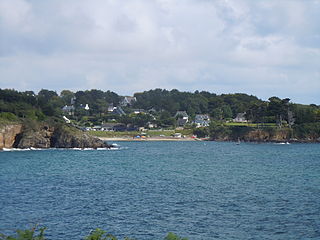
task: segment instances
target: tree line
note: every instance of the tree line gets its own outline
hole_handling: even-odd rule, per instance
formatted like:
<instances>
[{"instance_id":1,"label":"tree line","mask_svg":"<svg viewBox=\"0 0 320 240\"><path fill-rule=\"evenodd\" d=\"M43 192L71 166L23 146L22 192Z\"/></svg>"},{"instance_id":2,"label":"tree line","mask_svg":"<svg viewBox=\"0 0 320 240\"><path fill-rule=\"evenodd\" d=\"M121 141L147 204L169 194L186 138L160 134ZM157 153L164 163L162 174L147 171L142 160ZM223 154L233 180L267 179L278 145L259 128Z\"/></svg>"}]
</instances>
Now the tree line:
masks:
<instances>
[{"instance_id":1,"label":"tree line","mask_svg":"<svg viewBox=\"0 0 320 240\"><path fill-rule=\"evenodd\" d=\"M271 97L266 101L260 99L255 96L242 93L228 94L223 94L219 95L205 91L183 92L174 89L170 91L163 89L156 89L133 94L136 100L132 105L123 107L124 112L128 115L121 116L108 112L109 105L118 106L123 97L114 92L98 90L94 89L90 90L73 92L69 90L64 90L59 93L51 90L43 89L37 93L30 91L21 92L11 89L0 89L0 117L9 119L22 118L26 118L38 120L43 120L49 117L60 117L63 115L62 108L67 105L74 105L74 114L70 117L80 121L90 121L96 124L103 122L107 122L114 119L119 122L130 123L141 126L151 121L156 121L159 125L164 127L174 125L175 120L173 115L178 111L186 111L191 118L198 114L208 114L212 120L221 122L225 121L229 121L236 117L238 113L245 113L246 118L253 123L275 123L280 127L284 124L288 126L318 123L320 120L320 106L313 104L307 105L295 103L291 103L289 98L282 99L275 97ZM146 114L130 115L135 109L144 109ZM90 108L87 112L84 107L87 103Z\"/></svg>"}]
</instances>

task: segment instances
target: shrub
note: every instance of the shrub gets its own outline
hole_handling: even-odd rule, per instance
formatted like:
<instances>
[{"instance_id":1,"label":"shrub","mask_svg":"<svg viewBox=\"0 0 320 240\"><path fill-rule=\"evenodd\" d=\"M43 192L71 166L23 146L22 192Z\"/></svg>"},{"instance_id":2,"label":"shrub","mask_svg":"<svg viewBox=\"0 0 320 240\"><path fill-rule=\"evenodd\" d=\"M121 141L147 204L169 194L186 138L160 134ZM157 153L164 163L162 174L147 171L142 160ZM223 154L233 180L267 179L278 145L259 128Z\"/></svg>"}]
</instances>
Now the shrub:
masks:
<instances>
[{"instance_id":1,"label":"shrub","mask_svg":"<svg viewBox=\"0 0 320 240\"><path fill-rule=\"evenodd\" d=\"M0 115L0 119L3 119L9 121L17 121L18 119L18 118L15 114L8 112L1 112Z\"/></svg>"},{"instance_id":2,"label":"shrub","mask_svg":"<svg viewBox=\"0 0 320 240\"><path fill-rule=\"evenodd\" d=\"M17 236L8 236L0 233L0 240L45 240L44 231L47 229L44 227L40 227L42 228L37 229L37 225L29 229L25 230L17 230ZM84 238L84 240L118 240L118 238L113 235L99 228L94 229L89 235ZM163 239L166 240L189 240L186 238L182 238L177 235L173 233L169 232L167 236ZM133 239L126 237L125 236L124 240L133 240Z\"/></svg>"},{"instance_id":3,"label":"shrub","mask_svg":"<svg viewBox=\"0 0 320 240\"><path fill-rule=\"evenodd\" d=\"M17 235L16 237L8 236L5 235L0 233L0 240L45 240L44 233L44 231L47 229L44 227L38 229L40 230L37 230L37 226L35 226L30 229L24 230L17 230Z\"/></svg>"}]
</instances>

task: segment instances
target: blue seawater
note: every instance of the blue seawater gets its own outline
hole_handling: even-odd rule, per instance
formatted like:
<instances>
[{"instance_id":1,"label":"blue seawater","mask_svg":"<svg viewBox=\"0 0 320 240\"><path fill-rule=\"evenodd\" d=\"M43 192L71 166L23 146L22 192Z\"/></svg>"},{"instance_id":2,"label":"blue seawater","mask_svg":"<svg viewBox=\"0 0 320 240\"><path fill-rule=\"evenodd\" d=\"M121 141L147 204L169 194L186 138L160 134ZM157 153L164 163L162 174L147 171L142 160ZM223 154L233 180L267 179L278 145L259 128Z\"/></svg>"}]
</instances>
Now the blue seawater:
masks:
<instances>
[{"instance_id":1,"label":"blue seawater","mask_svg":"<svg viewBox=\"0 0 320 240\"><path fill-rule=\"evenodd\" d=\"M15 229L24 229L38 222L47 227L48 240L82 239L93 229L99 227L121 238L127 236L140 240L162 239L170 231L193 240L210 239L320 239L320 144L292 144L288 145L264 144L203 142L120 142L121 149L112 151L99 151L51 150L16 152L0 152L0 233L13 234Z\"/></svg>"}]
</instances>

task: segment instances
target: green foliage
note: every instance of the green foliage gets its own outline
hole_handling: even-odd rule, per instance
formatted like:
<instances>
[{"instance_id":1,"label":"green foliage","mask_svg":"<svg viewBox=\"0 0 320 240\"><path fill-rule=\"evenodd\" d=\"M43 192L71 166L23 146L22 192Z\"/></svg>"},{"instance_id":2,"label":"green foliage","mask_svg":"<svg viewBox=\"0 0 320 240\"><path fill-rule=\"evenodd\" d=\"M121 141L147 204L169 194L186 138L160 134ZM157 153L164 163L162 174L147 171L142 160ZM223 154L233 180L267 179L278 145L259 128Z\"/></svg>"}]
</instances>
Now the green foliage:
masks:
<instances>
[{"instance_id":1,"label":"green foliage","mask_svg":"<svg viewBox=\"0 0 320 240\"><path fill-rule=\"evenodd\" d=\"M295 121L297 124L308 123L316 122L320 120L320 108L316 106L310 105L306 105L296 104L294 105L293 106L293 110L296 121Z\"/></svg>"},{"instance_id":2,"label":"green foliage","mask_svg":"<svg viewBox=\"0 0 320 240\"><path fill-rule=\"evenodd\" d=\"M182 238L175 234L171 232L169 232L167 236L166 236L164 240L189 240L186 238Z\"/></svg>"},{"instance_id":3,"label":"green foliage","mask_svg":"<svg viewBox=\"0 0 320 240\"><path fill-rule=\"evenodd\" d=\"M74 98L75 95L72 91L68 90L62 90L60 94L61 99L62 99L64 104L66 105L70 105L71 103L71 99Z\"/></svg>"},{"instance_id":4,"label":"green foliage","mask_svg":"<svg viewBox=\"0 0 320 240\"><path fill-rule=\"evenodd\" d=\"M251 122L242 124L251 127L264 127L271 123L273 126L294 128L294 133L296 137L312 138L313 140L317 135L317 128L311 124L320 122L320 106L313 105L292 104L288 98L281 99L277 97L272 97L267 101L263 101L254 96L240 93L218 95L204 91L186 92L181 92L175 89L170 91L163 89L156 89L134 94L138 101L134 105L123 108L127 114L122 116L108 112L108 105L118 106L121 97L117 94L111 91L91 90L74 92L67 90L63 90L59 95L54 91L43 89L37 94L31 91L20 92L10 89L0 89L0 118L2 122L7 121L15 121L21 119L25 119L37 121L46 121L50 118L62 119L63 114L73 121L71 122L83 126L88 126L101 125L106 122L117 122L136 127L145 127L148 122L154 123L162 128L173 129L177 123L176 119L173 117L177 111L186 111L189 116L189 127L195 114L210 114L211 119L219 123L213 123L209 130L196 130L198 136L205 136L207 131L210 136L222 139L231 134L234 136L240 130L236 128L233 129L226 127L234 124L238 126L242 123L233 123L232 120L237 114L246 112L246 117ZM137 108L152 112L152 114L128 114L133 112L133 108ZM62 106L74 104L75 109L70 112L62 112ZM88 111L84 109L85 104L89 104L90 110ZM224 123L229 119L231 123Z\"/></svg>"},{"instance_id":5,"label":"green foliage","mask_svg":"<svg viewBox=\"0 0 320 240\"><path fill-rule=\"evenodd\" d=\"M47 229L44 227L37 229L37 226L36 226L30 229L24 230L17 230L17 236L8 236L0 233L0 240L45 240L44 231ZM97 228L91 232L88 236L84 237L84 240L117 240L119 239L115 236L99 228ZM170 232L167 235L164 239L165 240L189 240L186 238L182 238L175 234ZM131 238L125 237L124 240L134 240Z\"/></svg>"},{"instance_id":6,"label":"green foliage","mask_svg":"<svg viewBox=\"0 0 320 240\"><path fill-rule=\"evenodd\" d=\"M230 128L224 124L220 122L214 122L214 121L210 123L209 130L209 134L210 138L211 138L215 140L223 140L229 136L231 132Z\"/></svg>"},{"instance_id":7,"label":"green foliage","mask_svg":"<svg viewBox=\"0 0 320 240\"><path fill-rule=\"evenodd\" d=\"M175 118L171 116L171 114L167 111L162 111L160 114L160 116L158 118L157 124L162 127L167 127L175 125L176 120L175 119Z\"/></svg>"},{"instance_id":8,"label":"green foliage","mask_svg":"<svg viewBox=\"0 0 320 240\"><path fill-rule=\"evenodd\" d=\"M96 229L89 235L85 237L85 240L117 240L117 238L111 234L109 234L105 231L98 228Z\"/></svg>"},{"instance_id":9,"label":"green foliage","mask_svg":"<svg viewBox=\"0 0 320 240\"><path fill-rule=\"evenodd\" d=\"M16 121L18 120L17 116L12 113L8 112L0 112L0 119L8 121Z\"/></svg>"},{"instance_id":10,"label":"green foliage","mask_svg":"<svg viewBox=\"0 0 320 240\"><path fill-rule=\"evenodd\" d=\"M109 104L114 104L112 105L117 106L120 100L120 96L115 93L110 91L104 92L100 90L93 89L91 90L83 91L79 91L75 93L76 101L75 103L77 108L79 108L81 104L82 105L88 104L90 108L89 113L90 115L97 114L106 113Z\"/></svg>"},{"instance_id":11,"label":"green foliage","mask_svg":"<svg viewBox=\"0 0 320 240\"><path fill-rule=\"evenodd\" d=\"M209 135L209 133L208 128L196 128L193 130L193 134L197 136L199 138L203 138Z\"/></svg>"},{"instance_id":12,"label":"green foliage","mask_svg":"<svg viewBox=\"0 0 320 240\"><path fill-rule=\"evenodd\" d=\"M236 141L238 139L242 139L243 137L244 136L249 132L253 130L253 128L252 127L242 126L230 126L229 128L231 132L230 133L230 137L231 139Z\"/></svg>"},{"instance_id":13,"label":"green foliage","mask_svg":"<svg viewBox=\"0 0 320 240\"><path fill-rule=\"evenodd\" d=\"M307 123L296 125L293 128L293 134L295 138L302 139L310 139L315 140L320 139L320 122L315 122L317 123Z\"/></svg>"},{"instance_id":14,"label":"green foliage","mask_svg":"<svg viewBox=\"0 0 320 240\"><path fill-rule=\"evenodd\" d=\"M30 229L24 230L16 230L17 236L7 236L3 234L0 234L0 240L45 240L44 232L46 229L45 227L39 228L37 231L37 225L29 230Z\"/></svg>"}]
</instances>

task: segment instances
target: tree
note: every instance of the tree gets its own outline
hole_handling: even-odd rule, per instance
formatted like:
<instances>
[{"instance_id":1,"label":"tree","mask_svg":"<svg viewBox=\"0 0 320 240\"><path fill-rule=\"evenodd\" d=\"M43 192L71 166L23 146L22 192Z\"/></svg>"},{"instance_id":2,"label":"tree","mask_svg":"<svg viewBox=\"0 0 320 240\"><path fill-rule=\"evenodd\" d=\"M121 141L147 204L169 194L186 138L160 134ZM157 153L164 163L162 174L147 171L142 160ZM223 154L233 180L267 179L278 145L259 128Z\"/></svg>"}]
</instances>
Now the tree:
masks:
<instances>
[{"instance_id":1,"label":"tree","mask_svg":"<svg viewBox=\"0 0 320 240\"><path fill-rule=\"evenodd\" d=\"M193 134L197 136L199 138L203 138L208 136L209 134L208 128L196 128L193 130Z\"/></svg>"},{"instance_id":2,"label":"tree","mask_svg":"<svg viewBox=\"0 0 320 240\"><path fill-rule=\"evenodd\" d=\"M65 105L70 105L72 101L71 101L75 96L75 95L72 91L68 90L62 90L60 94L60 96L62 99Z\"/></svg>"},{"instance_id":3,"label":"tree","mask_svg":"<svg viewBox=\"0 0 320 240\"><path fill-rule=\"evenodd\" d=\"M42 101L44 103L48 102L49 101L54 97L58 97L58 94L54 91L47 90L45 89L41 89L43 90L39 91L38 95L38 99Z\"/></svg>"},{"instance_id":4,"label":"tree","mask_svg":"<svg viewBox=\"0 0 320 240\"><path fill-rule=\"evenodd\" d=\"M277 97L270 97L269 100L268 111L275 117L276 121L276 123L280 126L278 127L282 127L282 121L287 119L288 116L289 104L290 99L289 98L281 99Z\"/></svg>"}]
</instances>

